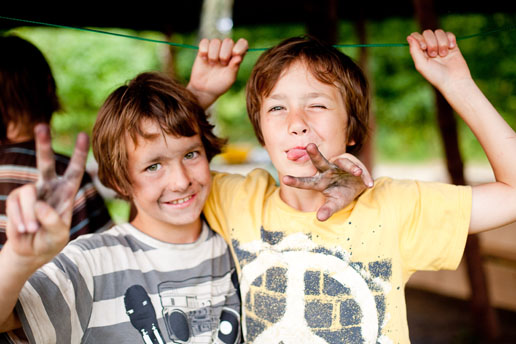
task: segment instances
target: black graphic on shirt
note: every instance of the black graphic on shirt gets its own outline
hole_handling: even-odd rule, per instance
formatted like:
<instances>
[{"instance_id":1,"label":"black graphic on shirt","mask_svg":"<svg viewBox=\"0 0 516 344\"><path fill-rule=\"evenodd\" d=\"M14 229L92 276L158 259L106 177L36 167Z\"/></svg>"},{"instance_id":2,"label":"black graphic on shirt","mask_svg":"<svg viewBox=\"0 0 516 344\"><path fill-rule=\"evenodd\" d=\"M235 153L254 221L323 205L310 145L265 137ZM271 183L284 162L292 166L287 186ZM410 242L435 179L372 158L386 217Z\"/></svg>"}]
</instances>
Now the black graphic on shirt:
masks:
<instances>
[{"instance_id":1,"label":"black graphic on shirt","mask_svg":"<svg viewBox=\"0 0 516 344\"><path fill-rule=\"evenodd\" d=\"M209 293L205 295L201 293L189 291L189 287L195 285L195 281L169 281L161 283L158 287L162 308L163 318L167 328L167 333L170 339L175 343L196 343L191 338L206 335L211 336L212 333L216 333L213 343L219 343L230 344L238 342L240 335L240 314L236 311L223 305L226 303L226 292L222 285L227 284L227 280L221 279L212 282L212 286ZM220 290L220 294L213 294L213 290ZM213 301L220 300L220 302Z\"/></svg>"},{"instance_id":2,"label":"black graphic on shirt","mask_svg":"<svg viewBox=\"0 0 516 344\"><path fill-rule=\"evenodd\" d=\"M161 309L156 313L149 296L144 288L139 285L134 285L128 288L124 296L125 307L131 323L138 331L146 344L155 343L187 343L192 344L199 343L232 344L240 342L241 335L240 318L240 303L237 280L236 271L233 269L222 276L214 277L209 275L197 276L175 281L168 281L158 284L158 293ZM160 329L156 314L161 314L160 321L162 333ZM178 278L185 277L178 272Z\"/></svg>"},{"instance_id":3,"label":"black graphic on shirt","mask_svg":"<svg viewBox=\"0 0 516 344\"><path fill-rule=\"evenodd\" d=\"M158 327L158 323L155 311L149 296L143 287L139 285L134 285L127 289L124 298L124 302L127 314L133 327L140 333L145 344L164 344L165 342Z\"/></svg>"}]
</instances>

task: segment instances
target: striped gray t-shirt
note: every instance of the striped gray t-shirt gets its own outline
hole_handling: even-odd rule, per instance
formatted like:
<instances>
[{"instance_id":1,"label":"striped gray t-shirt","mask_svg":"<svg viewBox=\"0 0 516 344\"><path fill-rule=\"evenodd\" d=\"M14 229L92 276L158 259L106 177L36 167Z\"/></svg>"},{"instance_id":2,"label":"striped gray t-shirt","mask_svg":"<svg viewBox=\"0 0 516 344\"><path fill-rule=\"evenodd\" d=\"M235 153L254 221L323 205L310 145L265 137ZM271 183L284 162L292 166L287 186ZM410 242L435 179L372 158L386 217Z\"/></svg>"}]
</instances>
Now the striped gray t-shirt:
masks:
<instances>
[{"instance_id":1,"label":"striped gray t-shirt","mask_svg":"<svg viewBox=\"0 0 516 344\"><path fill-rule=\"evenodd\" d=\"M229 249L223 239L204 224L199 240L190 244L169 244L145 235L129 224L116 226L101 234L84 235L73 241L52 261L36 272L23 287L16 309L28 338L34 343L233 343L240 341L240 303L234 265Z\"/></svg>"}]
</instances>

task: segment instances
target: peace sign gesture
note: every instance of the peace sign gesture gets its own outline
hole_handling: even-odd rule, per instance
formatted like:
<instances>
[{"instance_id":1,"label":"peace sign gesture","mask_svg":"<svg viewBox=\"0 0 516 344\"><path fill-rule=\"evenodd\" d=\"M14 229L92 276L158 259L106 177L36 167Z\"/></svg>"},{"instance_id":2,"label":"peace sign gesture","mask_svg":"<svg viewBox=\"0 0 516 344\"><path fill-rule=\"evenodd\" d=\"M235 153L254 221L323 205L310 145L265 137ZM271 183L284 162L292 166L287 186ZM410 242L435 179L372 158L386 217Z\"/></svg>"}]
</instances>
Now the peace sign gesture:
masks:
<instances>
[{"instance_id":1,"label":"peace sign gesture","mask_svg":"<svg viewBox=\"0 0 516 344\"><path fill-rule=\"evenodd\" d=\"M329 162L320 152L314 143L307 145L306 150L314 166L318 171L315 176L309 177L302 177L284 176L283 181L286 185L302 189L308 189L322 192L326 198L326 202L317 210L317 217L319 221L324 221L331 217L334 213L344 208L366 189L373 186L373 179L364 165L354 156L346 153Z\"/></svg>"},{"instance_id":2,"label":"peace sign gesture","mask_svg":"<svg viewBox=\"0 0 516 344\"><path fill-rule=\"evenodd\" d=\"M35 129L37 167L39 174L37 184L28 184L14 190L7 199L7 215L8 219L7 232L8 240L4 248L13 250L19 257L23 257L31 266L38 267L52 259L68 242L74 200L84 172L88 149L88 138L86 134L82 133L78 136L74 153L64 175L60 177L56 175L54 154L52 150L50 132L47 125L39 124Z\"/></svg>"}]
</instances>

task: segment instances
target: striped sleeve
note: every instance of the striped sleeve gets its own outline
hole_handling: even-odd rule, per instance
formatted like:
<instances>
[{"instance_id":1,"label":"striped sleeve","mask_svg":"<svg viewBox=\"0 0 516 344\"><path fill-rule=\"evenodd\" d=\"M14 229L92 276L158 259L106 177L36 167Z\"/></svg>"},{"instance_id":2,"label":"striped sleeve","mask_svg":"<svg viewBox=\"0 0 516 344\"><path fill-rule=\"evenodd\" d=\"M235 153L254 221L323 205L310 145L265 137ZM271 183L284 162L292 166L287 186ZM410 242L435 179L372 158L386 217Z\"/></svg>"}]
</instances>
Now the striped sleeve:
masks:
<instances>
[{"instance_id":1,"label":"striped sleeve","mask_svg":"<svg viewBox=\"0 0 516 344\"><path fill-rule=\"evenodd\" d=\"M86 329L92 306L92 277L87 264L83 264L80 268L74 261L87 261L86 257L82 258L81 250L77 246L68 245L65 250L52 261L36 272L25 285L20 294L16 310L21 321L25 332L31 342L40 343L79 343Z\"/></svg>"}]
</instances>

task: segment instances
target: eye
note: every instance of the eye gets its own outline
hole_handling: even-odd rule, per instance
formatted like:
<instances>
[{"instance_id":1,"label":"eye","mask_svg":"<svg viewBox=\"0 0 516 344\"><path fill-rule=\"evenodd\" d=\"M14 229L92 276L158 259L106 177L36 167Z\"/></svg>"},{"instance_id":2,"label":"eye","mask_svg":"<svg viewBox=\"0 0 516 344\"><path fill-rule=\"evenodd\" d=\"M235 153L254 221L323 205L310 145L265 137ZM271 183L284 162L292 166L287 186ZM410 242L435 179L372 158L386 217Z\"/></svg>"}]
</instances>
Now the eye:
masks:
<instances>
[{"instance_id":1,"label":"eye","mask_svg":"<svg viewBox=\"0 0 516 344\"><path fill-rule=\"evenodd\" d=\"M195 158L199 156L201 154L197 151L191 151L193 152L188 152L184 157L185 159L190 160Z\"/></svg>"},{"instance_id":2,"label":"eye","mask_svg":"<svg viewBox=\"0 0 516 344\"><path fill-rule=\"evenodd\" d=\"M270 108L268 112L271 112L280 111L284 109L286 109L282 106L281 106L277 105L279 106L274 106Z\"/></svg>"},{"instance_id":3,"label":"eye","mask_svg":"<svg viewBox=\"0 0 516 344\"><path fill-rule=\"evenodd\" d=\"M309 107L314 108L327 109L327 107L325 105L321 104L314 104Z\"/></svg>"},{"instance_id":4,"label":"eye","mask_svg":"<svg viewBox=\"0 0 516 344\"><path fill-rule=\"evenodd\" d=\"M155 172L161 169L162 165L160 163L157 163L153 164L147 167L146 170L147 171L151 172Z\"/></svg>"}]
</instances>

